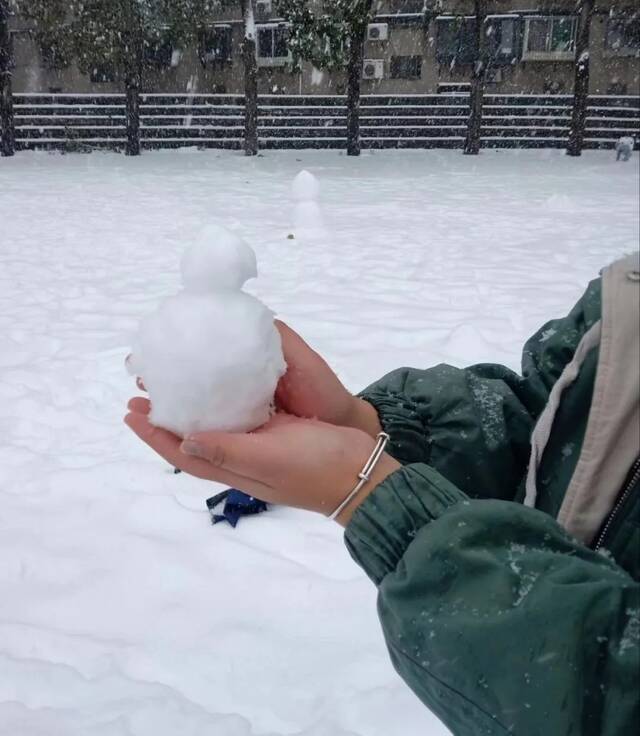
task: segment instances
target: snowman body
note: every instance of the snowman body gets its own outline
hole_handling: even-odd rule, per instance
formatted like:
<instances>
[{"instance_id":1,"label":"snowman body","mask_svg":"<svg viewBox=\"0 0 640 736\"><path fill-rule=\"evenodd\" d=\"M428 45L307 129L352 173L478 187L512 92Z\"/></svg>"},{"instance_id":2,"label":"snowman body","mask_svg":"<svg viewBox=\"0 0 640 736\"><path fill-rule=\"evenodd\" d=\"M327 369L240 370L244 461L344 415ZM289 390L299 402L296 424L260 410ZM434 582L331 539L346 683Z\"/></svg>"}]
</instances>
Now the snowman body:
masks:
<instances>
[{"instance_id":1,"label":"snowman body","mask_svg":"<svg viewBox=\"0 0 640 736\"><path fill-rule=\"evenodd\" d=\"M311 241L322 238L324 234L324 221L319 201L320 195L320 184L314 175L303 169L294 179L291 186L291 191L294 204L292 211L292 224L295 235L300 239Z\"/></svg>"},{"instance_id":2,"label":"snowman body","mask_svg":"<svg viewBox=\"0 0 640 736\"><path fill-rule=\"evenodd\" d=\"M286 370L279 333L275 327L272 313L264 304L240 288L246 280L256 275L255 256L252 250L236 236L222 229L209 227L197 242L185 252L181 265L184 288L180 293L165 300L156 311L142 321L133 347L129 369L143 380L151 402L150 422L182 436L209 430L240 432L252 430L268 421L273 411L273 397L279 379Z\"/></svg>"}]
</instances>

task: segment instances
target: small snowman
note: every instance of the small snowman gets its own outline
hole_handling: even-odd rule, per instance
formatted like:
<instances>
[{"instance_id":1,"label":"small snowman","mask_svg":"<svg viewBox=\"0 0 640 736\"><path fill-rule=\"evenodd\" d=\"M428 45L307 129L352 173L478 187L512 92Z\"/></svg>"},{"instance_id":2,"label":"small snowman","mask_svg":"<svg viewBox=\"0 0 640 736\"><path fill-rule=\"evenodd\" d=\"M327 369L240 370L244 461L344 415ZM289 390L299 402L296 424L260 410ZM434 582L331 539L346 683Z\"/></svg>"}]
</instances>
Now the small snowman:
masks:
<instances>
[{"instance_id":1,"label":"small snowman","mask_svg":"<svg viewBox=\"0 0 640 736\"><path fill-rule=\"evenodd\" d=\"M617 141L615 146L616 154L616 161L628 161L632 157L635 144L635 140L633 136L623 136Z\"/></svg>"},{"instance_id":2,"label":"small snowman","mask_svg":"<svg viewBox=\"0 0 640 736\"><path fill-rule=\"evenodd\" d=\"M323 218L319 203L320 186L315 176L306 170L302 170L293 180L291 190L294 203L292 222L295 236L303 240L310 240L322 236L324 229Z\"/></svg>"},{"instance_id":3,"label":"small snowman","mask_svg":"<svg viewBox=\"0 0 640 736\"><path fill-rule=\"evenodd\" d=\"M256 254L241 238L221 227L209 226L201 234L197 241L185 251L181 263L183 290L163 302L156 311L142 320L127 365L129 372L142 378L151 402L150 422L182 436L196 432L216 430L234 432L249 431L267 422L273 411L273 397L279 379L286 370L279 333L274 325L273 314L262 302L242 290L246 281L257 276Z\"/></svg>"}]
</instances>

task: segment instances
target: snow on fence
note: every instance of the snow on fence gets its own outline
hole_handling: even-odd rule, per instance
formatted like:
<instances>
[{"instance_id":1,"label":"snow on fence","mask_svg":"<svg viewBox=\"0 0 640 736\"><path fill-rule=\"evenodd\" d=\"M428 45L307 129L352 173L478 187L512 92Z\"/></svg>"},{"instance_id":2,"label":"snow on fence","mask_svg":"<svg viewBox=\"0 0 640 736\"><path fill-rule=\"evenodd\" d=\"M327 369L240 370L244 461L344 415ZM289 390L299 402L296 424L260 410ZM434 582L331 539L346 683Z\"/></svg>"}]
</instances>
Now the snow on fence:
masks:
<instances>
[{"instance_id":1,"label":"snow on fence","mask_svg":"<svg viewBox=\"0 0 640 736\"><path fill-rule=\"evenodd\" d=\"M14 94L17 149L36 149L88 150L95 148L123 149L126 139L125 96L120 94L102 95L44 94ZM466 93L395 96L381 95L364 95L361 102L361 135L363 148L429 148L462 147L470 104ZM143 94L141 98L141 146L146 149L188 146L241 149L243 142L244 97L235 95ZM346 98L338 96L306 96L262 95L259 100L259 139L262 148L343 148L346 144ZM484 147L565 147L568 138L572 97L567 95L503 95L489 94L484 97L482 143ZM619 136L640 134L640 96L589 96L585 146L589 148L611 148Z\"/></svg>"}]
</instances>

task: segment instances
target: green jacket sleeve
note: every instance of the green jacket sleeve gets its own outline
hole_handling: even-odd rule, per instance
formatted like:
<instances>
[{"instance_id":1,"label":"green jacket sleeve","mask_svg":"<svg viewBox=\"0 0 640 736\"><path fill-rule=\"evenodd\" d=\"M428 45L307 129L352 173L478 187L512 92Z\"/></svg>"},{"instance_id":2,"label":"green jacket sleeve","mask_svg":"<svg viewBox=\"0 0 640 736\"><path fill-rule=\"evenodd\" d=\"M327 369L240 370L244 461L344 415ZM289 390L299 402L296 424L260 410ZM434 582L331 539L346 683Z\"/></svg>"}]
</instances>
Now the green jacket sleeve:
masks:
<instances>
[{"instance_id":1,"label":"green jacket sleeve","mask_svg":"<svg viewBox=\"0 0 640 736\"><path fill-rule=\"evenodd\" d=\"M498 498L513 500L527 466L530 450L530 436L535 422L545 405L551 388L574 353L583 335L600 317L600 279L590 284L584 295L567 317L547 323L526 344L523 351L521 376L500 365L482 364L462 369L443 364L426 370L402 368L392 372L362 392L361 396L376 408L384 430L390 434L389 452L403 464L422 462L432 466L467 494L477 498Z\"/></svg>"},{"instance_id":2,"label":"green jacket sleeve","mask_svg":"<svg viewBox=\"0 0 640 736\"><path fill-rule=\"evenodd\" d=\"M591 551L567 535L547 514L514 503L497 500L471 500L432 468L419 463L402 468L387 479L357 509L344 535L352 556L377 585L379 615L394 667L417 695L457 736L501 735L534 736L621 736L633 733L639 717L638 677L640 633L640 585L604 555Z\"/></svg>"}]
</instances>

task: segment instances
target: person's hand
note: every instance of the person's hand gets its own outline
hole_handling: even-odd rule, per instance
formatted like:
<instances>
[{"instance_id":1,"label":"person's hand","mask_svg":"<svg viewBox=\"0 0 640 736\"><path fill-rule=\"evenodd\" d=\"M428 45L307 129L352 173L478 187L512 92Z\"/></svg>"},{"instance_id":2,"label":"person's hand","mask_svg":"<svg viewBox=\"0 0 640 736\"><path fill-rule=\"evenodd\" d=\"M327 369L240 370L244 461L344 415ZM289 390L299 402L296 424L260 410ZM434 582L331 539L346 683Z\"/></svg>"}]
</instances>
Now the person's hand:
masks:
<instances>
[{"instance_id":1,"label":"person's hand","mask_svg":"<svg viewBox=\"0 0 640 736\"><path fill-rule=\"evenodd\" d=\"M298 417L313 418L339 426L359 429L374 437L382 430L376 410L367 402L353 395L347 390L333 371L320 355L313 350L297 333L281 321L276 320L275 324L281 335L283 352L287 366L287 371L280 381L276 391L276 406L279 410Z\"/></svg>"},{"instance_id":2,"label":"person's hand","mask_svg":"<svg viewBox=\"0 0 640 736\"><path fill-rule=\"evenodd\" d=\"M375 441L363 431L283 414L276 414L269 423L249 434L214 432L201 433L182 439L167 431L149 424L149 400L139 397L131 400L125 422L140 438L172 465L194 476L232 486L266 502L297 507L329 515L336 509L358 482L358 475L375 447ZM336 520L345 526L355 509L377 485L400 466L392 457L383 453L370 479L358 495L343 511Z\"/></svg>"}]
</instances>

